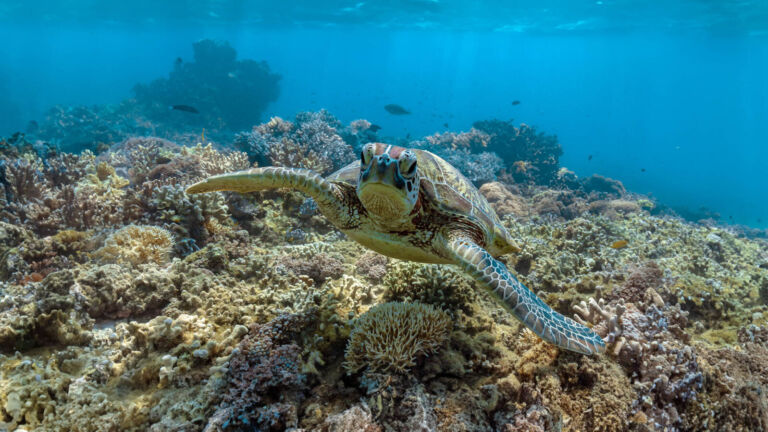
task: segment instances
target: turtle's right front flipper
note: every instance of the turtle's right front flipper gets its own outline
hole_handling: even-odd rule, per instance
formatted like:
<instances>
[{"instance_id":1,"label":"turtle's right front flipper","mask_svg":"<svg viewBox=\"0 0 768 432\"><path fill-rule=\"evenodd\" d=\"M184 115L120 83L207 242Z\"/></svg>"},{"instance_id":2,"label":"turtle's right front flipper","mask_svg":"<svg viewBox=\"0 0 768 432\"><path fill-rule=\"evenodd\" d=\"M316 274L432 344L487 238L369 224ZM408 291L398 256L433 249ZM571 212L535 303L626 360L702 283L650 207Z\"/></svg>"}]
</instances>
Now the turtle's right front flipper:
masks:
<instances>
[{"instance_id":1,"label":"turtle's right front flipper","mask_svg":"<svg viewBox=\"0 0 768 432\"><path fill-rule=\"evenodd\" d=\"M232 173L212 176L187 188L186 193L191 194L218 191L231 191L243 193L282 188L294 189L305 193L314 199L320 206L327 205L339 201L335 194L336 186L332 183L325 180L316 172L306 169L279 167L261 167Z\"/></svg>"}]
</instances>

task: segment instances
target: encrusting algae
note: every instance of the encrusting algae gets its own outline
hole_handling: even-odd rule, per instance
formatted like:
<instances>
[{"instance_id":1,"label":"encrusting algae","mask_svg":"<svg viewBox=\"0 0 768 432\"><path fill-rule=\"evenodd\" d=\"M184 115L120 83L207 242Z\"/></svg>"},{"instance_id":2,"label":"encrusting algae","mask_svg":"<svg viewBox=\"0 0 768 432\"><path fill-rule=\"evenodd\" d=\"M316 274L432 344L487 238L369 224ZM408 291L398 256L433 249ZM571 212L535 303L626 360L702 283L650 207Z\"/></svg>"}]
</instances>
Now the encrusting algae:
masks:
<instances>
[{"instance_id":1,"label":"encrusting algae","mask_svg":"<svg viewBox=\"0 0 768 432\"><path fill-rule=\"evenodd\" d=\"M402 144L436 152L463 171L472 172L471 159L461 166L461 152L494 154L505 168L473 179L521 250L498 258L552 308L590 327L608 344L605 355L585 356L560 349L525 329L499 302L457 267L403 261L377 254L344 236L319 214L319 204L293 192L186 194L186 187L210 176L270 164L286 156L284 142L311 149L294 162L330 170L359 152L364 144L383 140L361 120L345 126L325 112L300 114L293 122L275 119L239 135L238 152L171 139L130 137L99 153L39 155L30 143L1 141L0 253L0 430L102 431L361 430L454 430L601 431L768 430L768 373L763 366L768 359L768 248L765 235L742 228L684 221L624 189L620 182L602 177L582 179L561 170L556 160L562 150L555 138L504 122L482 122L471 132L438 135ZM514 171L515 161L527 161L528 172ZM619 238L627 242L622 248L611 247Z\"/></svg>"}]
</instances>

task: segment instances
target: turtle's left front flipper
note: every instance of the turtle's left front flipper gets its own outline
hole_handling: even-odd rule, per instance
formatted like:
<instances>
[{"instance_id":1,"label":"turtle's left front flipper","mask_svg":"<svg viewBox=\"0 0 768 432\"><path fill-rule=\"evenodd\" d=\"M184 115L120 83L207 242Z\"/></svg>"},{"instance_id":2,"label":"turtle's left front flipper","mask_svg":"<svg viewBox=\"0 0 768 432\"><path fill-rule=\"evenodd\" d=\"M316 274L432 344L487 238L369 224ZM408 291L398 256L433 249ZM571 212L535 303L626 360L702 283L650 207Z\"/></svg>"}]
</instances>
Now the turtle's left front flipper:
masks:
<instances>
[{"instance_id":1,"label":"turtle's left front flipper","mask_svg":"<svg viewBox=\"0 0 768 432\"><path fill-rule=\"evenodd\" d=\"M603 353L605 349L605 342L592 330L553 310L526 287L507 269L505 265L494 258L484 249L466 237L457 234L449 242L449 253L455 262L487 289L518 319L527 327L543 339L565 349L585 354Z\"/></svg>"}]
</instances>

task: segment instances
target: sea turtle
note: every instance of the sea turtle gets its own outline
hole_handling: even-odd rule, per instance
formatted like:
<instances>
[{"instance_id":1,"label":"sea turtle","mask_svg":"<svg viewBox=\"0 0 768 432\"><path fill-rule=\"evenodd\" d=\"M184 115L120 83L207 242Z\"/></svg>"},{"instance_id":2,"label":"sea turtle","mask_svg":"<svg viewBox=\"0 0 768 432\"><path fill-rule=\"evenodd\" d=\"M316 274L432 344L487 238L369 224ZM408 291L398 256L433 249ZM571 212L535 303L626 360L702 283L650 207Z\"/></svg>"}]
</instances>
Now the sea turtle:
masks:
<instances>
[{"instance_id":1,"label":"sea turtle","mask_svg":"<svg viewBox=\"0 0 768 432\"><path fill-rule=\"evenodd\" d=\"M263 167L211 177L187 188L189 194L216 191L234 191L243 193L278 188L296 189L312 197L325 217L352 239L373 250L394 258L429 263L455 264L459 266L490 292L520 321L543 339L563 348L585 354L602 353L606 344L594 331L553 310L526 287L495 257L520 250L487 201L459 171L444 160L428 151L404 148L380 143L368 143L363 148L359 159L325 178L310 170L284 167Z\"/></svg>"}]
</instances>

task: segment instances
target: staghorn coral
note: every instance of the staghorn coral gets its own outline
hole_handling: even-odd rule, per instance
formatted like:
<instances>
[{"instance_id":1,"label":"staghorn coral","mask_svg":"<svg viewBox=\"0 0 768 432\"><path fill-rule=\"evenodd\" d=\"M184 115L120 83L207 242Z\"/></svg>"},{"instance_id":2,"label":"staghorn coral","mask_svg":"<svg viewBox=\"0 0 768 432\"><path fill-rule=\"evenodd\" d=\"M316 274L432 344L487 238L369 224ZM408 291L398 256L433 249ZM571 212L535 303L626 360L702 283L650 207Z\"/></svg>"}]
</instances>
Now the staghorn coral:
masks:
<instances>
[{"instance_id":1,"label":"staghorn coral","mask_svg":"<svg viewBox=\"0 0 768 432\"><path fill-rule=\"evenodd\" d=\"M105 262L116 263L125 263L135 266L151 263L159 265L166 265L170 260L174 245L174 238L166 229L150 226L128 225L110 235L106 240L104 246L95 252L95 257Z\"/></svg>"},{"instance_id":2,"label":"staghorn coral","mask_svg":"<svg viewBox=\"0 0 768 432\"><path fill-rule=\"evenodd\" d=\"M373 307L355 322L345 353L345 367L350 373L365 368L376 371L389 371L405 373L416 364L416 360L420 357L434 353L444 341L451 326L451 322L447 314L433 307L417 303L385 303Z\"/></svg>"},{"instance_id":3,"label":"staghorn coral","mask_svg":"<svg viewBox=\"0 0 768 432\"><path fill-rule=\"evenodd\" d=\"M199 143L194 147L181 147L181 156L192 156L196 161L201 171L202 177L243 170L249 168L248 156L244 153L235 151L231 152L220 152L214 149L212 144L203 145Z\"/></svg>"},{"instance_id":4,"label":"staghorn coral","mask_svg":"<svg viewBox=\"0 0 768 432\"><path fill-rule=\"evenodd\" d=\"M639 397L632 404L633 421L640 424L647 423L654 427L676 430L686 421L684 409L689 402L696 401L703 388L703 375L699 368L695 350L685 344L690 338L684 332L687 322L686 315L677 308L666 306L653 288L647 288L644 300L637 305L645 310L644 314L632 304L626 308L623 304L608 304L601 299L599 303L591 299L588 305L584 303L575 309L581 316L580 322L596 324L595 331L604 336L607 343L613 344L612 353L623 367L627 368Z\"/></svg>"},{"instance_id":5,"label":"staghorn coral","mask_svg":"<svg viewBox=\"0 0 768 432\"><path fill-rule=\"evenodd\" d=\"M42 177L42 166L36 161L31 161L23 159L18 159L11 163L4 163L0 168L6 169L3 174L6 199L10 202L14 202L22 204L39 200L44 196L45 190L44 183L41 182Z\"/></svg>"}]
</instances>

